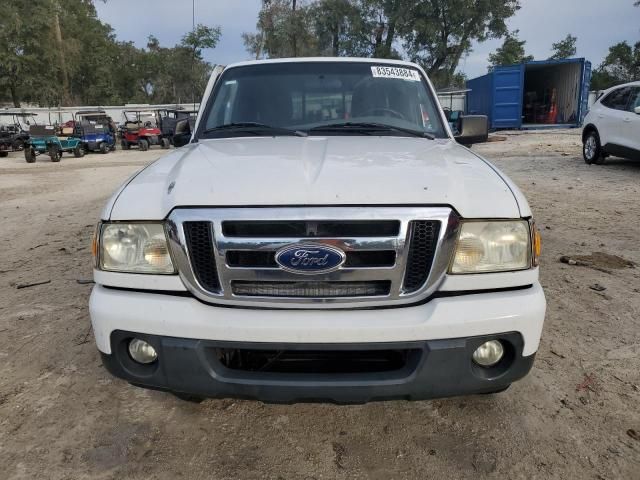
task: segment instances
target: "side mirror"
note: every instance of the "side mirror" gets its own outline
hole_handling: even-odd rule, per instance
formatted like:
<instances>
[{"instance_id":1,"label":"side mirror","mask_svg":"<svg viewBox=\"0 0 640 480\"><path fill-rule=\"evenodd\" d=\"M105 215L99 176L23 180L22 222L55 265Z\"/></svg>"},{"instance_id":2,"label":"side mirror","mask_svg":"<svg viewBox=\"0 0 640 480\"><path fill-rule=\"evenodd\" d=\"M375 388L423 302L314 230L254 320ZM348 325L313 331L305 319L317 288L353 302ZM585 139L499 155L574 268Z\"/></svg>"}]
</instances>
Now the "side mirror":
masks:
<instances>
[{"instance_id":1,"label":"side mirror","mask_svg":"<svg viewBox=\"0 0 640 480\"><path fill-rule=\"evenodd\" d=\"M634 112L639 115L640 115L640 106L636 106L638 107L635 107Z\"/></svg>"},{"instance_id":2,"label":"side mirror","mask_svg":"<svg viewBox=\"0 0 640 480\"><path fill-rule=\"evenodd\" d=\"M187 119L181 120L176 123L174 136L173 137L173 142L175 147L178 148L188 144L190 142L192 133L191 128Z\"/></svg>"},{"instance_id":3,"label":"side mirror","mask_svg":"<svg viewBox=\"0 0 640 480\"><path fill-rule=\"evenodd\" d=\"M488 117L483 115L471 115L467 116L461 116L458 121L458 131L459 133L455 138L457 142L463 145L470 146L474 144L487 142L489 128Z\"/></svg>"}]
</instances>

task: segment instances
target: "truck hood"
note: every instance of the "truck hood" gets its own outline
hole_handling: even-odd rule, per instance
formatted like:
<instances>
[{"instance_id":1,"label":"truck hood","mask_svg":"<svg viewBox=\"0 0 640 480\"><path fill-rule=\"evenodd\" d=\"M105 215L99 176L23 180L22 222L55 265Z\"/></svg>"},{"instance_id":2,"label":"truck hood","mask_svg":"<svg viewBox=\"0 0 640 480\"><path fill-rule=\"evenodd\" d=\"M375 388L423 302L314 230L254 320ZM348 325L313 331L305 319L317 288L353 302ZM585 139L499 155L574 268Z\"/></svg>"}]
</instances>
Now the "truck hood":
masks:
<instances>
[{"instance_id":1,"label":"truck hood","mask_svg":"<svg viewBox=\"0 0 640 480\"><path fill-rule=\"evenodd\" d=\"M514 186L489 163L451 140L432 140L418 138L362 136L286 137L252 137L204 140L173 152L150 165L131 179L115 194L103 213L103 219L122 220L156 220L165 218L175 207L202 206L220 207L229 206L386 205L451 205L465 218L516 218L524 215L521 195Z\"/></svg>"}]
</instances>

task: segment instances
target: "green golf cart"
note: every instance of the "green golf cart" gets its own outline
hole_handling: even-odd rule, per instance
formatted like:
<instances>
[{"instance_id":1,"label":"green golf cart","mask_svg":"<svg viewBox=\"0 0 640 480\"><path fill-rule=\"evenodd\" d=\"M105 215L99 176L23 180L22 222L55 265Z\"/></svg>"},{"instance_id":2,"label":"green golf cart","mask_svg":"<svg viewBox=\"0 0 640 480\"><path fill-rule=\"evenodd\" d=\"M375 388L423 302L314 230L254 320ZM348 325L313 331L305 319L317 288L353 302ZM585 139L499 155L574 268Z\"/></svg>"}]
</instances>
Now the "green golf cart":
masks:
<instances>
[{"instance_id":1,"label":"green golf cart","mask_svg":"<svg viewBox=\"0 0 640 480\"><path fill-rule=\"evenodd\" d=\"M81 139L72 137L58 137L56 127L49 125L31 125L29 129L30 138L24 149L25 159L27 163L35 163L36 157L42 154L48 154L53 162L59 162L62 156L63 152L73 153L75 157L79 158L84 156L84 151Z\"/></svg>"}]
</instances>

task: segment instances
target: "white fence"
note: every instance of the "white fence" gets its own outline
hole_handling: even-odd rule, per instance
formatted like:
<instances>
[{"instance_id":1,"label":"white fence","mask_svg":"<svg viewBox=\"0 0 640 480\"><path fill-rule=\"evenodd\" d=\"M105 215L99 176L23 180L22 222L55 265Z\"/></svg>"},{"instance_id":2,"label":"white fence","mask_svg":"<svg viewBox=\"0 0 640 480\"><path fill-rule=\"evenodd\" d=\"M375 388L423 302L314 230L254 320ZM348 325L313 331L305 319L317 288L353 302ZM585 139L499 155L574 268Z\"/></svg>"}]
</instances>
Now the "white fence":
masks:
<instances>
[{"instance_id":1,"label":"white fence","mask_svg":"<svg viewBox=\"0 0 640 480\"><path fill-rule=\"evenodd\" d=\"M4 109L0 111L12 112L29 113L36 114L35 121L39 124L62 124L73 119L74 113L85 110L104 110L117 123L123 123L125 120L122 112L133 109L156 109L160 108L175 109L197 109L200 104L173 104L159 105L137 104L129 104L122 106L98 106L64 107L42 108L36 107L32 108L28 107L18 108Z\"/></svg>"}]
</instances>

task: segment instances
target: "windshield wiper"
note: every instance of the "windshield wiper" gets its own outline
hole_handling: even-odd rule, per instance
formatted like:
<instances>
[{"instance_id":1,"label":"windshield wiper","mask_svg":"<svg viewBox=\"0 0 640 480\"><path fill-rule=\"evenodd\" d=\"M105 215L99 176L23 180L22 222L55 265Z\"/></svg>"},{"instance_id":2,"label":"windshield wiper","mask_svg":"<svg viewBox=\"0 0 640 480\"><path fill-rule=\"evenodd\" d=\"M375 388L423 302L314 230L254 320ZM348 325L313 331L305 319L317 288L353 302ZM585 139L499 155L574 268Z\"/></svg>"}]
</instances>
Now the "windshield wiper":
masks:
<instances>
[{"instance_id":1,"label":"windshield wiper","mask_svg":"<svg viewBox=\"0 0 640 480\"><path fill-rule=\"evenodd\" d=\"M225 124L204 130L204 134L229 130L239 130L258 135L262 132L269 132L274 134L287 135L293 135L302 137L306 137L308 135L306 132L268 125L255 122L235 122L233 123Z\"/></svg>"},{"instance_id":2,"label":"windshield wiper","mask_svg":"<svg viewBox=\"0 0 640 480\"><path fill-rule=\"evenodd\" d=\"M337 123L322 125L309 129L308 132L329 131L356 131L369 134L375 131L387 131L404 133L413 136L434 140L435 136L429 133L380 123L358 122L345 122L343 123Z\"/></svg>"}]
</instances>

